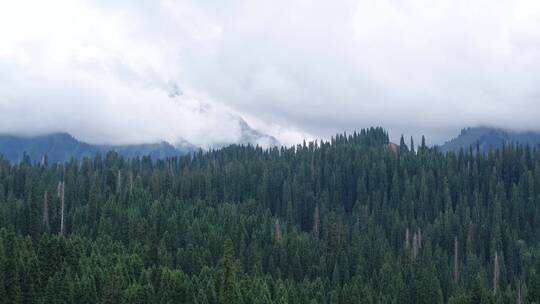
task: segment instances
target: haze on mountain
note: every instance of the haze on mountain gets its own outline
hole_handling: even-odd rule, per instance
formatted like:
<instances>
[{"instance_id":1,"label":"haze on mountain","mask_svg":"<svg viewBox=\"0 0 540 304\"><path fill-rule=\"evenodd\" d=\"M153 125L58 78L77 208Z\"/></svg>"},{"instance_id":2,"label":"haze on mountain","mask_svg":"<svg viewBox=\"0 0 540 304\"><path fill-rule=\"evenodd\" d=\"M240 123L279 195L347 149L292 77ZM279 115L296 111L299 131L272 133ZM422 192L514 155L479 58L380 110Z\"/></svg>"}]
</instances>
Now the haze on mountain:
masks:
<instances>
[{"instance_id":1,"label":"haze on mountain","mask_svg":"<svg viewBox=\"0 0 540 304\"><path fill-rule=\"evenodd\" d=\"M55 133L53 134L30 137L21 137L6 135L0 135L0 154L3 158L13 162L21 161L25 156L29 157L31 161L54 163L63 162L73 159L81 159L85 157L93 158L96 154L100 153L103 155L110 151L114 151L126 158L130 158L148 156L154 159L163 159L169 157L179 156L194 153L198 148L192 145L185 144L180 146L175 147L166 142L162 142L150 144L126 145L119 146L107 145L92 145L78 140L66 133Z\"/></svg>"},{"instance_id":2,"label":"haze on mountain","mask_svg":"<svg viewBox=\"0 0 540 304\"><path fill-rule=\"evenodd\" d=\"M458 136L446 142L438 148L443 152L458 152L463 149L466 152L471 149L476 152L486 153L492 151L511 145L516 145L529 146L535 149L540 143L540 132L524 131L520 132L516 131L500 129L489 127L476 127L472 128L464 128Z\"/></svg>"},{"instance_id":3,"label":"haze on mountain","mask_svg":"<svg viewBox=\"0 0 540 304\"><path fill-rule=\"evenodd\" d=\"M327 138L339 132L356 130L369 126L385 126L394 142L402 135L425 136L430 144L441 144L465 127L483 125L515 130L539 130L538 84L540 69L540 3L528 0L478 1L403 1L381 0L309 2L299 0L262 2L228 1L108 1L68 0L46 1L2 1L0 9L0 130L2 134L29 135L65 132L86 143L116 145L187 141L195 145L207 147L242 141L242 127L235 117L240 117L251 126L287 145L299 143L303 138Z\"/></svg>"},{"instance_id":4,"label":"haze on mountain","mask_svg":"<svg viewBox=\"0 0 540 304\"><path fill-rule=\"evenodd\" d=\"M37 161L55 163L69 161L71 158L80 160L86 157L92 158L97 154L105 154L112 151L127 159L147 156L154 160L169 158L192 154L204 148L194 145L183 139L178 140L174 145L165 141L151 143L122 145L92 144L80 141L69 134L60 132L50 134L31 136L0 135L0 157L8 160L12 162L18 162L27 157L32 161ZM267 148L278 146L279 142L273 137L253 129L242 118L237 118L241 128L240 139L236 142L228 142L214 143L211 148L215 149L236 143L242 145L249 145Z\"/></svg>"}]
</instances>

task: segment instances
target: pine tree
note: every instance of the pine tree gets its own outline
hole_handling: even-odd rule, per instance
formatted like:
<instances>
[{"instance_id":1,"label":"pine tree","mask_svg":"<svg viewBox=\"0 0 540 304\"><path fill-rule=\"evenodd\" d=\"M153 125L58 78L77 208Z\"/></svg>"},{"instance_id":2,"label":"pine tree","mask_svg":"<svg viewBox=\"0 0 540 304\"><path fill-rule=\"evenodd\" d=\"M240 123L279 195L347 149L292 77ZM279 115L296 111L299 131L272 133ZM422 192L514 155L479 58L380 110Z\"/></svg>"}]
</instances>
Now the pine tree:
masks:
<instances>
[{"instance_id":1,"label":"pine tree","mask_svg":"<svg viewBox=\"0 0 540 304\"><path fill-rule=\"evenodd\" d=\"M493 291L495 295L497 292L498 287L499 283L500 268L499 263L498 253L499 252L495 251L494 261L493 280Z\"/></svg>"},{"instance_id":2,"label":"pine tree","mask_svg":"<svg viewBox=\"0 0 540 304\"><path fill-rule=\"evenodd\" d=\"M7 278L5 276L5 258L3 242L3 238L1 237L0 237L0 303L6 302L2 299L7 299L7 295L6 282ZM3 230L0 230L0 236L3 234Z\"/></svg>"},{"instance_id":3,"label":"pine tree","mask_svg":"<svg viewBox=\"0 0 540 304\"><path fill-rule=\"evenodd\" d=\"M117 193L121 193L122 187L122 178L121 171L122 170L118 169L117 174L116 191Z\"/></svg>"},{"instance_id":4,"label":"pine tree","mask_svg":"<svg viewBox=\"0 0 540 304\"><path fill-rule=\"evenodd\" d=\"M403 153L404 152L408 152L408 148L406 144L405 145L405 141L404 138L403 133L400 138L400 140L399 151Z\"/></svg>"},{"instance_id":5,"label":"pine tree","mask_svg":"<svg viewBox=\"0 0 540 304\"><path fill-rule=\"evenodd\" d=\"M4 256L5 256L3 268L2 270L3 274L6 293L4 299L5 303L11 303L15 304L22 303L22 295L20 283L19 269L17 261L18 259L18 248L17 239L14 232L9 232L5 233L4 250Z\"/></svg>"},{"instance_id":6,"label":"pine tree","mask_svg":"<svg viewBox=\"0 0 540 304\"><path fill-rule=\"evenodd\" d=\"M485 297L484 294L484 285L483 280L480 274L477 274L474 279L472 288L471 292L470 303L473 304L482 304Z\"/></svg>"},{"instance_id":7,"label":"pine tree","mask_svg":"<svg viewBox=\"0 0 540 304\"><path fill-rule=\"evenodd\" d=\"M406 228L405 235L405 249L408 250L409 250L410 246L411 246L410 243L410 233L409 228Z\"/></svg>"},{"instance_id":8,"label":"pine tree","mask_svg":"<svg viewBox=\"0 0 540 304\"><path fill-rule=\"evenodd\" d=\"M48 231L49 229L49 216L48 197L48 191L46 190L44 194L43 204L42 211L42 220L46 230Z\"/></svg>"},{"instance_id":9,"label":"pine tree","mask_svg":"<svg viewBox=\"0 0 540 304\"><path fill-rule=\"evenodd\" d=\"M219 294L219 298L220 304L234 304L236 300L236 289L235 285L236 283L235 279L236 265L234 254L233 244L231 240L227 239L224 244L223 256L221 262L220 281Z\"/></svg>"},{"instance_id":10,"label":"pine tree","mask_svg":"<svg viewBox=\"0 0 540 304\"><path fill-rule=\"evenodd\" d=\"M442 292L439 279L435 267L431 266L430 267L421 269L418 280L416 294L416 303L421 304L430 304L443 303Z\"/></svg>"}]
</instances>

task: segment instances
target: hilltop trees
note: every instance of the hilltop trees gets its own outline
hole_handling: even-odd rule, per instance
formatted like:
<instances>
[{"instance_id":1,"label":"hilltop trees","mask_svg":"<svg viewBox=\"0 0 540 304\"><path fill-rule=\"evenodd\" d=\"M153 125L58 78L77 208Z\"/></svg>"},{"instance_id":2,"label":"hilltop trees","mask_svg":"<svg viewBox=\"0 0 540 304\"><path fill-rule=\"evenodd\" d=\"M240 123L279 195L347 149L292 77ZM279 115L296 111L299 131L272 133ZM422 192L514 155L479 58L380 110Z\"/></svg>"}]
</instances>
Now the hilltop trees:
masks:
<instances>
[{"instance_id":1,"label":"hilltop trees","mask_svg":"<svg viewBox=\"0 0 540 304\"><path fill-rule=\"evenodd\" d=\"M528 147L512 146L485 155L470 151L442 154L422 143L414 148L402 139L398 149L390 145L385 130L373 128L349 135L341 134L326 142L303 143L294 147L264 149L248 146L231 146L223 149L163 160L144 158L124 159L113 153L58 164L32 163L27 156L18 165L0 159L0 303L62 303L66 302L111 303L354 303L532 303L540 300L540 151Z\"/></svg>"}]
</instances>

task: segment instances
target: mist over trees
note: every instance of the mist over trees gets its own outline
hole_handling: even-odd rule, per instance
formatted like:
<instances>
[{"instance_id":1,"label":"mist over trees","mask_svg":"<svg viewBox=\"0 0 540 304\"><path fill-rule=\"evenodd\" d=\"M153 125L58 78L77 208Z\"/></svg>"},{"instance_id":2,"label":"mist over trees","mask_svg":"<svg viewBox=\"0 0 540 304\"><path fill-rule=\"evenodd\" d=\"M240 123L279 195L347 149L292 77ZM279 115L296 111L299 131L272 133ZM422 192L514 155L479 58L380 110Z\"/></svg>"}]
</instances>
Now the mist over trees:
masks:
<instances>
[{"instance_id":1,"label":"mist over trees","mask_svg":"<svg viewBox=\"0 0 540 304\"><path fill-rule=\"evenodd\" d=\"M263 148L235 145L218 150L158 160L145 157L126 160L114 152L58 164L34 162L27 156L15 164L0 158L0 303L306 303L540 303L540 151L529 147L512 145L484 154L469 150L445 154L422 143L390 145L387 132L379 127L352 134L339 134L328 142L309 142L289 148Z\"/></svg>"}]
</instances>

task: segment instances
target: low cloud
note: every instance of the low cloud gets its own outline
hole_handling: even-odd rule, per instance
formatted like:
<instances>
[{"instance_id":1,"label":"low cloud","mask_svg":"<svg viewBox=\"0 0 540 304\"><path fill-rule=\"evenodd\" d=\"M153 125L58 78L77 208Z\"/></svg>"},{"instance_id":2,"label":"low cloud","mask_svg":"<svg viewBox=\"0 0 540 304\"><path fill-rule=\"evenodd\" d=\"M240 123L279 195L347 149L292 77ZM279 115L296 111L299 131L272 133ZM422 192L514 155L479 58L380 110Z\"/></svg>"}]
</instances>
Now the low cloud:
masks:
<instances>
[{"instance_id":1,"label":"low cloud","mask_svg":"<svg viewBox=\"0 0 540 304\"><path fill-rule=\"evenodd\" d=\"M165 140L173 142L182 138L200 145L233 141L239 137L239 129L234 117L240 114L252 125L269 133L289 145L303 138L327 137L335 133L376 125L387 128L395 140L401 133L418 137L425 133L430 143L440 143L465 126L490 125L508 128L540 130L540 93L536 80L540 75L540 4L534 1L412 1L379 0L316 2L299 0L287 1L112 1L57 0L50 3L23 0L0 4L0 129L4 133L33 134L63 130L90 142L126 143Z\"/></svg>"}]
</instances>

